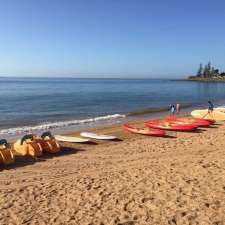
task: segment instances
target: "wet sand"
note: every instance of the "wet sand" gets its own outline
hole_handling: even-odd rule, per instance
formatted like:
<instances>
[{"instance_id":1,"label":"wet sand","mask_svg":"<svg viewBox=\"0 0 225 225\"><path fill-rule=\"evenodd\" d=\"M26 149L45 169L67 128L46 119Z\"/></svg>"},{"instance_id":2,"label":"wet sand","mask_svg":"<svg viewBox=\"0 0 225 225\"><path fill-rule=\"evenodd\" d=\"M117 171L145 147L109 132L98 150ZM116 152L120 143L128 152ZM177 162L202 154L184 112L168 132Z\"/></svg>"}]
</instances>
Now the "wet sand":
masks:
<instances>
[{"instance_id":1,"label":"wet sand","mask_svg":"<svg viewBox=\"0 0 225 225\"><path fill-rule=\"evenodd\" d=\"M98 128L97 131L115 135L123 141L98 141L88 144L62 144L62 152L54 156L45 156L36 160L31 159L19 158L14 166L0 169L0 224L52 224L109 225L114 224L126 225L177 224L181 225L192 224L207 225L205 224L221 225L225 224L225 123L210 128L205 128L193 133L183 133L167 132L172 137L162 138L147 137L123 132L120 126L112 126L104 128Z\"/></svg>"}]
</instances>

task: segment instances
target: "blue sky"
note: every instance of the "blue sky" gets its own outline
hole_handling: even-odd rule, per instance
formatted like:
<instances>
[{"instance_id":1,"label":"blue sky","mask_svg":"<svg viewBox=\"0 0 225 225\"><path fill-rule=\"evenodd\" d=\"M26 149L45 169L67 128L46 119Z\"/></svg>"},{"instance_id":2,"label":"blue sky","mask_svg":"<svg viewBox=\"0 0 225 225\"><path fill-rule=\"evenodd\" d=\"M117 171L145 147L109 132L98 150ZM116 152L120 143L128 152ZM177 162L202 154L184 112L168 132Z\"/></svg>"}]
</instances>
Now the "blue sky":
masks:
<instances>
[{"instance_id":1,"label":"blue sky","mask_svg":"<svg viewBox=\"0 0 225 225\"><path fill-rule=\"evenodd\" d=\"M206 0L123 0L0 0L0 75L17 76L65 76L88 77L180 77L195 73L200 62L206 63L210 60L215 66L225 71L225 1L221 0L210 1Z\"/></svg>"}]
</instances>

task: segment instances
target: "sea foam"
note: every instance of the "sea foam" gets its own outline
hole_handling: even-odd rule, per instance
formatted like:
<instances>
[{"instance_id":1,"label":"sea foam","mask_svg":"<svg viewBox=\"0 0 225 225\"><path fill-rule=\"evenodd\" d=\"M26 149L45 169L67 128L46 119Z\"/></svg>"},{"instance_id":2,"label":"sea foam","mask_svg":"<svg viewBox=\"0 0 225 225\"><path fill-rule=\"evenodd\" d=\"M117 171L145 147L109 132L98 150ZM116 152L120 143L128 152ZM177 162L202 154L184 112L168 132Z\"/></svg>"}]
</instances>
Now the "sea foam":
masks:
<instances>
[{"instance_id":1,"label":"sea foam","mask_svg":"<svg viewBox=\"0 0 225 225\"><path fill-rule=\"evenodd\" d=\"M49 122L33 126L29 126L17 127L5 129L0 130L0 135L7 134L19 134L28 132L32 132L36 131L52 129L57 128L61 128L75 125L79 125L87 123L92 123L100 121L112 120L113 119L122 118L126 117L126 115L120 114L112 114L114 115L109 115L92 118L85 119L81 120L60 121L61 122Z\"/></svg>"}]
</instances>

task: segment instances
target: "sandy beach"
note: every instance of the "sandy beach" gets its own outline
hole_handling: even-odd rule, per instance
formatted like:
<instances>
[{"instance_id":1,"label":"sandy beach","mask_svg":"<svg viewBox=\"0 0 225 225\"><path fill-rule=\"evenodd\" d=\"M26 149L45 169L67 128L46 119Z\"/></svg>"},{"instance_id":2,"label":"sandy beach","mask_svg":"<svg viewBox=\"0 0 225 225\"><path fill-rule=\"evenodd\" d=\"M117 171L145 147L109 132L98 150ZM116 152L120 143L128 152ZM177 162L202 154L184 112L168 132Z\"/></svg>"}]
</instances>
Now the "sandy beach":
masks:
<instances>
[{"instance_id":1,"label":"sandy beach","mask_svg":"<svg viewBox=\"0 0 225 225\"><path fill-rule=\"evenodd\" d=\"M170 137L164 138L156 138L124 133L119 125L99 129L96 131L119 136L120 141L100 141L90 144L63 144L61 153L54 156L45 156L36 160L24 158L19 158L14 166L0 169L0 224L54 224L109 225L135 225L167 224L192 225L221 225L225 224L225 153L224 149L225 139L225 124L221 123L210 128L205 128L193 133L181 133L169 132Z\"/></svg>"}]
</instances>

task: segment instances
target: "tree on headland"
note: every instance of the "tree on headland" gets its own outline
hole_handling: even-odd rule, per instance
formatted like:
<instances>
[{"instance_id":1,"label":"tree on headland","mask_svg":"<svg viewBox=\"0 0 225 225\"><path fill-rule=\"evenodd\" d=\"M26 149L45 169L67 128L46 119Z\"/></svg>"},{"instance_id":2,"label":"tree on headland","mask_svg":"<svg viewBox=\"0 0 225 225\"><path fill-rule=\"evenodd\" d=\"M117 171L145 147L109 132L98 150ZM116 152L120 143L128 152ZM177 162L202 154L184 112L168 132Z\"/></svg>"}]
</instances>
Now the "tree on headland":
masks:
<instances>
[{"instance_id":1,"label":"tree on headland","mask_svg":"<svg viewBox=\"0 0 225 225\"><path fill-rule=\"evenodd\" d=\"M202 63L201 62L197 71L196 76L190 76L190 78L212 78L221 77L225 77L224 71L223 73L220 73L219 69L218 69L211 65L211 62L209 62L203 67Z\"/></svg>"},{"instance_id":2,"label":"tree on headland","mask_svg":"<svg viewBox=\"0 0 225 225\"><path fill-rule=\"evenodd\" d=\"M202 77L203 73L203 70L202 63L200 63L199 68L196 75L198 77Z\"/></svg>"},{"instance_id":3,"label":"tree on headland","mask_svg":"<svg viewBox=\"0 0 225 225\"><path fill-rule=\"evenodd\" d=\"M215 76L213 77L218 76L220 75L219 70L220 69L214 69L216 68L212 67L211 72L211 76Z\"/></svg>"},{"instance_id":4,"label":"tree on headland","mask_svg":"<svg viewBox=\"0 0 225 225\"><path fill-rule=\"evenodd\" d=\"M219 75L221 75L219 71L219 69L214 69L214 74L218 76Z\"/></svg>"},{"instance_id":5,"label":"tree on headland","mask_svg":"<svg viewBox=\"0 0 225 225\"><path fill-rule=\"evenodd\" d=\"M205 64L203 71L203 77L207 77L207 72L208 74L207 67Z\"/></svg>"},{"instance_id":6,"label":"tree on headland","mask_svg":"<svg viewBox=\"0 0 225 225\"><path fill-rule=\"evenodd\" d=\"M207 66L210 73L211 69L211 62L208 62Z\"/></svg>"},{"instance_id":7,"label":"tree on headland","mask_svg":"<svg viewBox=\"0 0 225 225\"><path fill-rule=\"evenodd\" d=\"M205 66L203 72L203 77L205 77L206 78L211 76L211 63L210 62L206 65Z\"/></svg>"}]
</instances>

